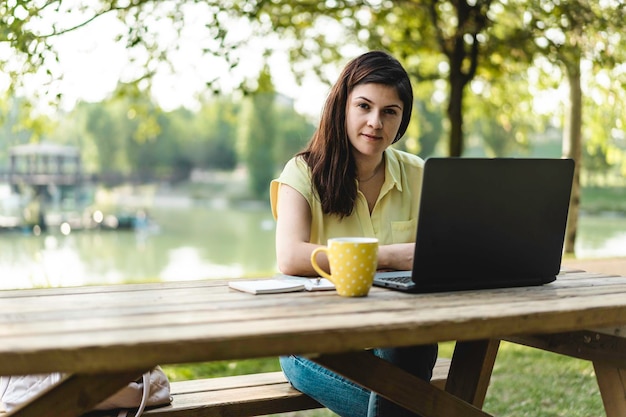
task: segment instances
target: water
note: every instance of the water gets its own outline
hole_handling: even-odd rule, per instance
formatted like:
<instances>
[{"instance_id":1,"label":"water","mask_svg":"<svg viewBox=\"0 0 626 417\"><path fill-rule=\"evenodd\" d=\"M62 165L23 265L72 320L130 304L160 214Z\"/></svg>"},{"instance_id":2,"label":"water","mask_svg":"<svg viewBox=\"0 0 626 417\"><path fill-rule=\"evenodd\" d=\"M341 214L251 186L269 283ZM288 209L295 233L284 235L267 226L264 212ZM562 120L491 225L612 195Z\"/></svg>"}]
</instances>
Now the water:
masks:
<instances>
[{"instance_id":1,"label":"water","mask_svg":"<svg viewBox=\"0 0 626 417\"><path fill-rule=\"evenodd\" d=\"M219 208L204 206L188 206L151 209L150 215L160 227L143 231L79 231L65 235L55 231L39 236L15 233L0 233L0 289L142 282L153 281L171 281L250 276L266 276L276 273L274 238L274 222L268 207L264 205L246 208ZM576 248L578 258L626 256L626 217L614 216L590 217L581 217Z\"/></svg>"},{"instance_id":2,"label":"water","mask_svg":"<svg viewBox=\"0 0 626 417\"><path fill-rule=\"evenodd\" d=\"M158 230L150 229L143 231L113 231L99 230L73 232L66 236L55 231L39 236L14 233L0 234L0 289L45 286L60 286L159 281L172 281L274 274L275 270L274 223L269 209L215 209L199 207L151 209L150 215L158 225Z\"/></svg>"},{"instance_id":3,"label":"water","mask_svg":"<svg viewBox=\"0 0 626 417\"><path fill-rule=\"evenodd\" d=\"M581 258L626 257L626 216L612 215L604 215L602 216L582 216L579 220L579 234L575 247L576 257Z\"/></svg>"}]
</instances>

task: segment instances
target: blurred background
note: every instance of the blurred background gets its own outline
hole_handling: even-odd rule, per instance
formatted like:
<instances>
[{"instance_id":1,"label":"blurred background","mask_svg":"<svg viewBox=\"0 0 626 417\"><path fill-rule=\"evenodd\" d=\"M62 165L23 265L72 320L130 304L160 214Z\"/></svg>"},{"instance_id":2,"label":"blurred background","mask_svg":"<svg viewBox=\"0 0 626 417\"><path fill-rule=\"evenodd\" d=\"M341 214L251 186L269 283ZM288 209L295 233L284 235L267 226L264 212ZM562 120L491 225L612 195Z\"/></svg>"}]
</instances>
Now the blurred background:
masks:
<instances>
[{"instance_id":1,"label":"blurred background","mask_svg":"<svg viewBox=\"0 0 626 417\"><path fill-rule=\"evenodd\" d=\"M306 144L316 126L328 90L346 61L369 49L387 49L405 65L413 81L415 96L413 119L405 137L395 146L421 156L502 157L570 157L578 161L564 253L565 259L626 258L626 41L622 30L626 8L618 1L420 1L352 1L300 2L97 0L10 0L0 5L0 19L5 30L0 36L0 289L270 275L277 272L274 257L274 223L268 204L268 181L277 176L285 162Z\"/></svg>"}]
</instances>

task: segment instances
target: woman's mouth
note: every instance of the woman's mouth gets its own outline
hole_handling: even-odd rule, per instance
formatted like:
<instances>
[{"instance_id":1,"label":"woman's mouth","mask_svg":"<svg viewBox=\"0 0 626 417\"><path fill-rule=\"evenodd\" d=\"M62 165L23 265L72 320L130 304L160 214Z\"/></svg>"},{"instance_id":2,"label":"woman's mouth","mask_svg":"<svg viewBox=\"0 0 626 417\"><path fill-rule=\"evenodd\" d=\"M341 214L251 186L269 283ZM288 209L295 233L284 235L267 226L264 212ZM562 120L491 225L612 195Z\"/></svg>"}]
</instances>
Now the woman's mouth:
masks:
<instances>
[{"instance_id":1,"label":"woman's mouth","mask_svg":"<svg viewBox=\"0 0 626 417\"><path fill-rule=\"evenodd\" d=\"M369 140L379 140L383 138L380 136L374 135L363 133L362 132L362 136Z\"/></svg>"}]
</instances>

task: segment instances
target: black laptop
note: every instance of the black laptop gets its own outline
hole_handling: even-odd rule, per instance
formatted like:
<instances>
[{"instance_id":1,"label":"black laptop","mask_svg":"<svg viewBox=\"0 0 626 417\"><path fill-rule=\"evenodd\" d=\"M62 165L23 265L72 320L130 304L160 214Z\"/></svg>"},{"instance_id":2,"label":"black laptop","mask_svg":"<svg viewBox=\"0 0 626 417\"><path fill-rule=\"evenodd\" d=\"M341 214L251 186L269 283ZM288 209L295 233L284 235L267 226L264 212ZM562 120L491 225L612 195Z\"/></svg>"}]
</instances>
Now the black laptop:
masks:
<instances>
[{"instance_id":1,"label":"black laptop","mask_svg":"<svg viewBox=\"0 0 626 417\"><path fill-rule=\"evenodd\" d=\"M412 271L397 271L377 273L374 285L412 292L428 292L541 285L554 281L560 269L574 167L574 161L570 159L496 158L428 158L425 163L413 267Z\"/></svg>"}]
</instances>

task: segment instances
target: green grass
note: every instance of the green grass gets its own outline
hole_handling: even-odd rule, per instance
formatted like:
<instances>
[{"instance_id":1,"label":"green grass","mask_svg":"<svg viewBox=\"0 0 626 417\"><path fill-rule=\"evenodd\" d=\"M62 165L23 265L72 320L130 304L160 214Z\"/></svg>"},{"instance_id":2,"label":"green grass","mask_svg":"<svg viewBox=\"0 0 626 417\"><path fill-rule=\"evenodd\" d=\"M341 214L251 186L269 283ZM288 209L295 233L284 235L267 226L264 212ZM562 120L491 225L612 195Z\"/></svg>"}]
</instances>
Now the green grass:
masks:
<instances>
[{"instance_id":1,"label":"green grass","mask_svg":"<svg viewBox=\"0 0 626 417\"><path fill-rule=\"evenodd\" d=\"M277 358L265 358L261 359L234 361L223 361L194 364L170 365L162 367L171 381L175 381L216 377L239 375L266 372L279 371L280 367Z\"/></svg>"},{"instance_id":2,"label":"green grass","mask_svg":"<svg viewBox=\"0 0 626 417\"><path fill-rule=\"evenodd\" d=\"M591 363L514 344L503 342L500 347L484 407L486 412L499 417L597 417L604 416L603 406ZM276 358L266 358L254 360L219 362L189 365L163 366L171 381L273 371L280 369ZM331 417L336 415L327 410L313 410L309 411L285 414L281 417ZM441 343L439 357L451 357L454 347L454 343Z\"/></svg>"},{"instance_id":3,"label":"green grass","mask_svg":"<svg viewBox=\"0 0 626 417\"><path fill-rule=\"evenodd\" d=\"M599 417L605 415L592 364L588 362L509 343L502 343L499 351L484 408L488 412L496 416L525 417Z\"/></svg>"}]
</instances>

